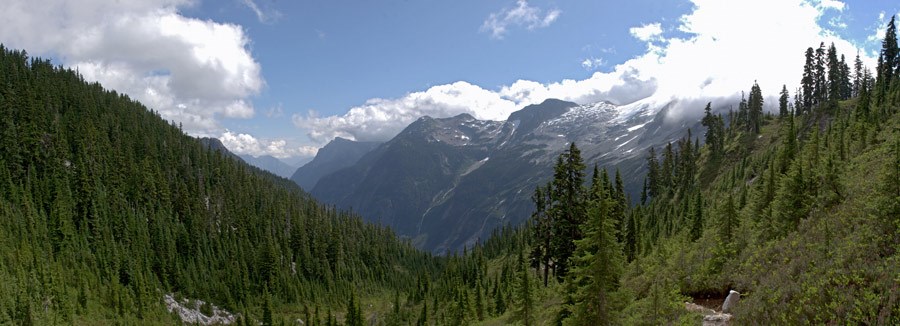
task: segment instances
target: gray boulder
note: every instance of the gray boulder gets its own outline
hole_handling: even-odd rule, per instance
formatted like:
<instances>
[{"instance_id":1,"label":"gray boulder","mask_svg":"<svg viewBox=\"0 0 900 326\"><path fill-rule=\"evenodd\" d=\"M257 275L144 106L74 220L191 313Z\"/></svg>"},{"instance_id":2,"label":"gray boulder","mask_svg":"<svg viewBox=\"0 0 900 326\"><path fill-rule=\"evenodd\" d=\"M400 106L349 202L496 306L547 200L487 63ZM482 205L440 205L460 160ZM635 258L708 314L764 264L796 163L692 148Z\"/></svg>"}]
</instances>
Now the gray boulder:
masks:
<instances>
[{"instance_id":1,"label":"gray boulder","mask_svg":"<svg viewBox=\"0 0 900 326\"><path fill-rule=\"evenodd\" d=\"M731 290L729 294L726 298L723 304L722 308L722 312L725 313L731 313L731 311L735 306L738 302L741 294L737 291Z\"/></svg>"}]
</instances>

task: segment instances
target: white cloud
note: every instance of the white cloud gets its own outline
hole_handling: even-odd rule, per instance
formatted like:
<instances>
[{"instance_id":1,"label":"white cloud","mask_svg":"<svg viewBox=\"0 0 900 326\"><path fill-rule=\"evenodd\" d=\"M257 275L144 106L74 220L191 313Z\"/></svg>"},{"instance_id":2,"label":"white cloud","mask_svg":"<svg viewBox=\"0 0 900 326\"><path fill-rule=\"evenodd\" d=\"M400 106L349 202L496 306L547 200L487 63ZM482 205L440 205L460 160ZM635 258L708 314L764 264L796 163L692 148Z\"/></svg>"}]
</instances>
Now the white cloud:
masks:
<instances>
[{"instance_id":1,"label":"white cloud","mask_svg":"<svg viewBox=\"0 0 900 326\"><path fill-rule=\"evenodd\" d=\"M815 5L820 9L833 9L839 11L843 11L846 6L845 2L834 0L821 0Z\"/></svg>"},{"instance_id":2,"label":"white cloud","mask_svg":"<svg viewBox=\"0 0 900 326\"><path fill-rule=\"evenodd\" d=\"M284 116L284 111L282 103L278 103L278 104L266 110L265 116L269 118L280 118Z\"/></svg>"},{"instance_id":3,"label":"white cloud","mask_svg":"<svg viewBox=\"0 0 900 326\"><path fill-rule=\"evenodd\" d=\"M288 142L282 139L266 140L259 139L249 134L237 133L227 130L218 139L232 152L239 155L248 154L254 156L270 155L277 158L300 157L314 157L319 148L312 146L288 146Z\"/></svg>"},{"instance_id":4,"label":"white cloud","mask_svg":"<svg viewBox=\"0 0 900 326\"><path fill-rule=\"evenodd\" d=\"M529 6L526 0L518 0L515 7L511 8L505 8L496 13L491 13L481 26L481 31L490 33L492 38L497 39L502 39L507 32L510 26L522 26L529 30L546 27L552 24L560 15L561 11L557 9L549 10L545 15L542 9L535 7Z\"/></svg>"},{"instance_id":5,"label":"white cloud","mask_svg":"<svg viewBox=\"0 0 900 326\"><path fill-rule=\"evenodd\" d=\"M689 36L665 38L661 24L649 24L630 30L631 34L649 45L646 52L614 67L608 72L594 72L589 78L548 83L520 80L495 90L490 90L465 82L436 86L395 99L372 99L342 115L321 117L314 112L293 116L294 125L307 130L309 136L314 142L323 143L336 136L364 140L387 140L420 116L447 117L466 112L480 119L501 120L526 105L539 103L548 98L555 98L581 103L588 103L604 100L623 105L641 100L662 103L678 98L685 106L676 110L702 110L703 99L735 98L757 81L767 96L774 96L785 83L792 94L799 83L806 48L824 42L828 44L834 42L839 52L852 58L857 50L852 43L821 27L817 22L824 10L837 10L835 3L813 4L803 0L731 1L709 0L694 0L694 11L681 17L675 28ZM862 58L871 69L874 59L870 56Z\"/></svg>"},{"instance_id":6,"label":"white cloud","mask_svg":"<svg viewBox=\"0 0 900 326\"><path fill-rule=\"evenodd\" d=\"M602 58L596 58L592 57L590 58L585 58L581 63L582 67L586 69L587 70L593 70L598 69L602 66L606 64L605 60Z\"/></svg>"},{"instance_id":7,"label":"white cloud","mask_svg":"<svg viewBox=\"0 0 900 326\"><path fill-rule=\"evenodd\" d=\"M252 0L242 0L243 4L254 12L260 22L268 24L276 21L281 18L281 14L279 11L258 6L257 3Z\"/></svg>"},{"instance_id":8,"label":"white cloud","mask_svg":"<svg viewBox=\"0 0 900 326\"><path fill-rule=\"evenodd\" d=\"M631 35L639 40L647 42L657 39L661 36L662 32L661 23L650 23L652 24L647 24L637 27L632 27L628 30Z\"/></svg>"},{"instance_id":9,"label":"white cloud","mask_svg":"<svg viewBox=\"0 0 900 326\"><path fill-rule=\"evenodd\" d=\"M250 53L250 41L241 26L185 17L179 13L179 9L191 6L193 1L185 0L112 1L91 0L79 1L54 0L42 1L39 6L28 0L6 0L0 3L0 18L4 23L0 31L0 37L8 47L23 48L34 54L58 58L62 64L77 69L88 80L101 82L104 86L127 94L159 112L163 118L182 123L187 132L197 135L210 135L221 130L217 120L222 117L235 118L248 118L254 116L254 109L247 98L259 93L265 84L260 72L260 67Z\"/></svg>"}]
</instances>

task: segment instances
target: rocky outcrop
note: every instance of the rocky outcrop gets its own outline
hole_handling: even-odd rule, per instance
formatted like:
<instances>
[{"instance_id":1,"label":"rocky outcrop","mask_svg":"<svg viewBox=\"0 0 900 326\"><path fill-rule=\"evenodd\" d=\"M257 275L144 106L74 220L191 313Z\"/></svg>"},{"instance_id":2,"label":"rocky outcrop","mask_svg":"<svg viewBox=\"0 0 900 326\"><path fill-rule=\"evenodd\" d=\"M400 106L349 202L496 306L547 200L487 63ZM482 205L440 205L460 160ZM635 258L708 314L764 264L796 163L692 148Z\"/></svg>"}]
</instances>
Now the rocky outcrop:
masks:
<instances>
[{"instance_id":1,"label":"rocky outcrop","mask_svg":"<svg viewBox=\"0 0 900 326\"><path fill-rule=\"evenodd\" d=\"M704 316L702 324L704 326L725 326L731 324L732 315L725 313L716 313Z\"/></svg>"},{"instance_id":2,"label":"rocky outcrop","mask_svg":"<svg viewBox=\"0 0 900 326\"><path fill-rule=\"evenodd\" d=\"M184 323L190 324L209 325L226 325L235 323L236 319L236 315L221 309L214 305L206 303L200 300L190 300L188 299L176 300L172 294L167 294L163 296L168 312L176 312ZM208 304L208 312L204 314L202 307Z\"/></svg>"},{"instance_id":3,"label":"rocky outcrop","mask_svg":"<svg viewBox=\"0 0 900 326\"><path fill-rule=\"evenodd\" d=\"M720 326L731 325L732 317L731 312L739 301L741 295L738 291L731 290L721 307L722 311L717 311L711 308L690 302L685 302L685 310L692 312L696 312L704 315L702 323L703 326Z\"/></svg>"}]
</instances>

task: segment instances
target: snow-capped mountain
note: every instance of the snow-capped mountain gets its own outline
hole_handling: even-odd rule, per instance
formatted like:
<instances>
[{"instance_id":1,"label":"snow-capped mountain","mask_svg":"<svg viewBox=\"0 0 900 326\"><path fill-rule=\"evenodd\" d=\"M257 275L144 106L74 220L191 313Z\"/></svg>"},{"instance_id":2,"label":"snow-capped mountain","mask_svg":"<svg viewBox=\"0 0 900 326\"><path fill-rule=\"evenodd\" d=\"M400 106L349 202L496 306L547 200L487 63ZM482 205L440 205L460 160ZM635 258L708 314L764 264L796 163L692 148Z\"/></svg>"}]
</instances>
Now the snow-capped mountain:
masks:
<instances>
[{"instance_id":1,"label":"snow-capped mountain","mask_svg":"<svg viewBox=\"0 0 900 326\"><path fill-rule=\"evenodd\" d=\"M618 167L626 184L626 191L636 198L643 180L645 160L649 146L658 146L682 137L684 125L693 126L697 121L687 122L665 118L669 108L674 102L660 104L638 102L623 106L602 102L583 105L552 99L537 105L531 105L511 114L506 121L482 121L465 114L449 118L423 117L412 123L394 138L362 157L356 164L323 177L312 191L313 195L324 201L359 212L368 220L388 225L401 235L411 238L416 245L436 253L454 251L486 238L494 228L507 224L519 224L531 216L533 205L530 198L536 186L546 183L551 176L556 157L574 141L581 150L586 163L608 168L611 175Z\"/></svg>"}]
</instances>

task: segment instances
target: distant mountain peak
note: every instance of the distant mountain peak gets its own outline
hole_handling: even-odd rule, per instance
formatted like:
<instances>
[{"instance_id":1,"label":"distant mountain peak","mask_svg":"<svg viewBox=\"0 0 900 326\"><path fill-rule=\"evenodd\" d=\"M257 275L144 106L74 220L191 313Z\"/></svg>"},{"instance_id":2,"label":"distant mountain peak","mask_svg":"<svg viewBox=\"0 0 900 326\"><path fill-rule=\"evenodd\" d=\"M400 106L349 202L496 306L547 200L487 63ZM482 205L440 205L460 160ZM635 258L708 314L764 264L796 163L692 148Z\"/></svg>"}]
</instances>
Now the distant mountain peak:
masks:
<instances>
[{"instance_id":1,"label":"distant mountain peak","mask_svg":"<svg viewBox=\"0 0 900 326\"><path fill-rule=\"evenodd\" d=\"M319 179L326 175L354 164L363 156L378 147L383 142L363 142L351 140L340 137L336 137L319 150L316 155L311 161L297 169L290 178L296 183L309 192L315 186Z\"/></svg>"}]
</instances>

